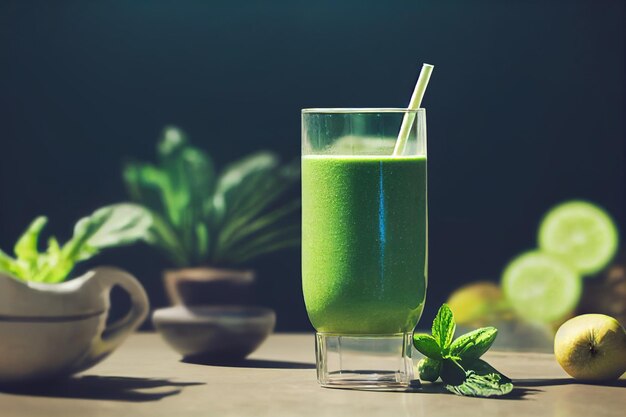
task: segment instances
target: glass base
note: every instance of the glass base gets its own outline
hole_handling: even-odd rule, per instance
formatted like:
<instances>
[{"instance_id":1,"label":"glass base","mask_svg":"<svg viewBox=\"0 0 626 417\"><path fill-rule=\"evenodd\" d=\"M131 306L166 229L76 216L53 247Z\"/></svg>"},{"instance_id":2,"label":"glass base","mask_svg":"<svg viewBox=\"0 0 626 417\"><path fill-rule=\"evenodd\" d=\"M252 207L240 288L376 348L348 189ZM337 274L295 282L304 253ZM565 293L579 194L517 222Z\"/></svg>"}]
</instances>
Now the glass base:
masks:
<instances>
[{"instance_id":1,"label":"glass base","mask_svg":"<svg viewBox=\"0 0 626 417\"><path fill-rule=\"evenodd\" d=\"M403 333L388 335L347 335L324 333L317 333L316 338L317 375L319 383L324 387L374 390L405 390L413 378L413 366L411 358L412 337L411 333Z\"/></svg>"}]
</instances>

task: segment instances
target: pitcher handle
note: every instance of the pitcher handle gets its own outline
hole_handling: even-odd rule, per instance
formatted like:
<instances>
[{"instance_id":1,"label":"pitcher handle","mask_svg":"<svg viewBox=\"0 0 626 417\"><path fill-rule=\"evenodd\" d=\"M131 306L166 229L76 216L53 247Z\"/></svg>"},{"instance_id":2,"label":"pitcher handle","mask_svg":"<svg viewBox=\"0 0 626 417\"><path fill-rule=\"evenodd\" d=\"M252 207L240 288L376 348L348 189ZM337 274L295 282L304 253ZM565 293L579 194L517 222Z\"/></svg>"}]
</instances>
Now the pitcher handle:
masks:
<instances>
[{"instance_id":1,"label":"pitcher handle","mask_svg":"<svg viewBox=\"0 0 626 417\"><path fill-rule=\"evenodd\" d=\"M93 270L93 275L90 280L98 286L101 296L109 298L112 289L116 286L119 286L130 295L131 307L129 312L122 318L106 326L100 335L96 337L87 356L79 368L84 369L99 361L109 354L132 332L141 325L147 316L149 311L149 301L146 293L139 281L130 274L117 268L109 267L98 267Z\"/></svg>"}]
</instances>

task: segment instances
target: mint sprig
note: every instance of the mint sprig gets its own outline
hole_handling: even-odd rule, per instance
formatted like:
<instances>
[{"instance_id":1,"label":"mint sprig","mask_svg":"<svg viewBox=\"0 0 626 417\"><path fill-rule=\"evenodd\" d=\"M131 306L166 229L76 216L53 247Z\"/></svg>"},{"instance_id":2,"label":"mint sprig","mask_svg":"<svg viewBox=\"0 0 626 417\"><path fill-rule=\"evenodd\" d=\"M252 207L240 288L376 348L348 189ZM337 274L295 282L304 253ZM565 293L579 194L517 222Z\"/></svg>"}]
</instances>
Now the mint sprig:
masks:
<instances>
[{"instance_id":1,"label":"mint sprig","mask_svg":"<svg viewBox=\"0 0 626 417\"><path fill-rule=\"evenodd\" d=\"M492 345L497 335L497 329L493 327L480 328L465 334L453 341L456 325L452 312L447 304L443 304L433 322L432 329L432 335L415 333L413 337L413 343L416 349L426 357L419 362L418 369L421 379L434 382L441 376L447 390L458 395L484 397L503 395L510 393L513 388L511 380L480 358Z\"/></svg>"}]
</instances>

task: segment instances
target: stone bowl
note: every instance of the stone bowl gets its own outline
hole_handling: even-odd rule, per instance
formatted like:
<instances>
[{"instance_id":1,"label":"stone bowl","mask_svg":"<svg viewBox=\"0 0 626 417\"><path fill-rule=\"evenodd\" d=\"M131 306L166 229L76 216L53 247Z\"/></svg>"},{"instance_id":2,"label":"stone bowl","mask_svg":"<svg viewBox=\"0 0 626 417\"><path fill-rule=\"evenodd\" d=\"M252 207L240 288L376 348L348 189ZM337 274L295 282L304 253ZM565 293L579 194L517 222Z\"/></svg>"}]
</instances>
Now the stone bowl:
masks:
<instances>
[{"instance_id":1,"label":"stone bowl","mask_svg":"<svg viewBox=\"0 0 626 417\"><path fill-rule=\"evenodd\" d=\"M155 310L152 317L154 326L166 342L175 350L183 356L185 360L193 362L214 363L235 362L243 359L258 348L261 344L274 329L276 318L274 311L266 308L247 306L186 306L180 305Z\"/></svg>"}]
</instances>

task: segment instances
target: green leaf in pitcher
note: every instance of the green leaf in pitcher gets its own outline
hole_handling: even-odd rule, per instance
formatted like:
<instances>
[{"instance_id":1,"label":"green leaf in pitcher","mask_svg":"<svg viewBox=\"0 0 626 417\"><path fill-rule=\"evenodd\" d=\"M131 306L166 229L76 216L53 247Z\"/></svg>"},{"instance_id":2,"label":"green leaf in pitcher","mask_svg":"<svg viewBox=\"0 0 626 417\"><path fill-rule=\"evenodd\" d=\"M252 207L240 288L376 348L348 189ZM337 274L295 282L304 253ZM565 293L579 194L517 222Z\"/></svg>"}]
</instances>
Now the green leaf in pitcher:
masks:
<instances>
[{"instance_id":1,"label":"green leaf in pitcher","mask_svg":"<svg viewBox=\"0 0 626 417\"><path fill-rule=\"evenodd\" d=\"M38 247L40 236L47 221L46 217L37 217L27 228L17 242L14 248L15 258L0 250L0 271L25 281L53 283L61 282L67 278L78 262L86 260L96 255L106 248L128 245L147 238L152 222L152 217L148 211L137 205L126 203L122 203L103 207L92 214L79 220L74 229L74 233L71 239L61 246L55 237L49 237L46 251L40 252Z\"/></svg>"}]
</instances>

